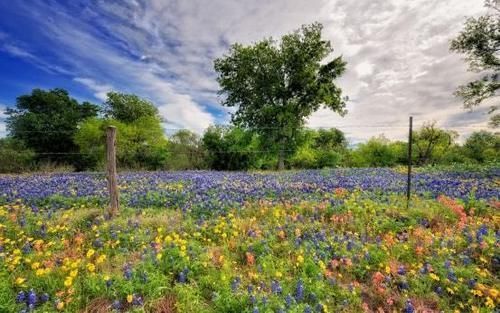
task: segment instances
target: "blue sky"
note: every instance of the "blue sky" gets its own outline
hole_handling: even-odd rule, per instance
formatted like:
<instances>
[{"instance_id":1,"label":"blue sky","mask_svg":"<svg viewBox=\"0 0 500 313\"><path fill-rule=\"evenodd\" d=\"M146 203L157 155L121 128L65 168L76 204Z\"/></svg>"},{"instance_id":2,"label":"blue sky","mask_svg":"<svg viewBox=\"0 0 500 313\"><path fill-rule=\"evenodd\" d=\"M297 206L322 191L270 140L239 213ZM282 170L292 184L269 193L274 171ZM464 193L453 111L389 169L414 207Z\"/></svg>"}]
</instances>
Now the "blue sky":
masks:
<instances>
[{"instance_id":1,"label":"blue sky","mask_svg":"<svg viewBox=\"0 0 500 313\"><path fill-rule=\"evenodd\" d=\"M448 52L449 41L461 28L466 16L485 14L481 1L459 0L438 1L428 0L403 1L395 0L351 1L329 0L283 0L267 1L193 0L187 1L159 0L87 1L23 0L25 1L0 1L0 137L5 134L4 116L1 110L14 105L16 96L30 92L34 88L65 88L77 99L101 103L109 90L135 93L154 102L165 120L165 128L187 128L200 132L210 124L228 122L228 109L220 106L216 95L217 87L213 70L213 59L224 54L232 42L250 43L269 36L277 37L304 24L319 21L324 24L324 37L332 41L336 55L342 54L348 63L348 70L338 83L350 98L348 114L344 119L324 109L316 113L308 121L310 127L338 126L354 140L361 140L383 133L390 138L404 138L408 114L413 114L417 123L434 120L442 127L456 128L462 135L485 125L488 119L483 108L470 113L461 109L460 100L452 96L453 89L478 75L469 72L461 56Z\"/></svg>"}]
</instances>

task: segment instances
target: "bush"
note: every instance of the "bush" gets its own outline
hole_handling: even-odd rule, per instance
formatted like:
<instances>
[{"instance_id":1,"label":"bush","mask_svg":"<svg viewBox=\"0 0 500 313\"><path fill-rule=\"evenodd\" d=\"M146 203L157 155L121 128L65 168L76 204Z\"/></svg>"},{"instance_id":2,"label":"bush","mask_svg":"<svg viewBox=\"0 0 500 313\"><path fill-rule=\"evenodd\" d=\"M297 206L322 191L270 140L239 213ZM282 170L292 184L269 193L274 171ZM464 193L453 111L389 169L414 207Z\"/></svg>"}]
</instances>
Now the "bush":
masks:
<instances>
[{"instance_id":1,"label":"bush","mask_svg":"<svg viewBox=\"0 0 500 313\"><path fill-rule=\"evenodd\" d=\"M18 173L28 171L32 169L34 164L35 153L32 150L28 149L22 141L11 138L2 138L0 141L0 173Z\"/></svg>"}]
</instances>

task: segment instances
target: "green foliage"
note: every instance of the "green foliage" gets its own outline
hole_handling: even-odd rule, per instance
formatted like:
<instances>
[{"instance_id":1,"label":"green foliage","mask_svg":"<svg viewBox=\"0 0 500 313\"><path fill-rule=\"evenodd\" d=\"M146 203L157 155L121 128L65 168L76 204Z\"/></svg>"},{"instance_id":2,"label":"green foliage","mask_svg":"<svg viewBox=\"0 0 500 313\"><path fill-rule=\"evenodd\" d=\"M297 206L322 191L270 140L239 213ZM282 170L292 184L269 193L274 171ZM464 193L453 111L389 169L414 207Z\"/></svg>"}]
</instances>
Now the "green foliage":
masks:
<instances>
[{"instance_id":1,"label":"green foliage","mask_svg":"<svg viewBox=\"0 0 500 313\"><path fill-rule=\"evenodd\" d=\"M22 141L12 138L0 138L0 173L17 173L27 171L33 168L34 162L35 154L32 150L28 149Z\"/></svg>"},{"instance_id":2,"label":"green foliage","mask_svg":"<svg viewBox=\"0 0 500 313\"><path fill-rule=\"evenodd\" d=\"M169 157L167 163L167 168L171 170L203 169L206 165L205 158L205 151L201 139L197 134L187 130L181 130L173 134L169 139L169 146L168 144Z\"/></svg>"},{"instance_id":3,"label":"green foliage","mask_svg":"<svg viewBox=\"0 0 500 313\"><path fill-rule=\"evenodd\" d=\"M280 43L268 38L249 46L234 44L227 55L216 60L214 66L218 75L217 80L220 86L220 94L225 95L222 105L238 108L231 118L236 125L250 129L261 135L268 145L280 147L278 168L284 168L285 150L289 150L305 122L305 118L323 106L341 114L345 113L345 100L341 95L341 89L332 82L344 72L346 63L339 57L323 64L332 51L330 42L321 39L322 24L314 23L282 37Z\"/></svg>"},{"instance_id":4,"label":"green foliage","mask_svg":"<svg viewBox=\"0 0 500 313\"><path fill-rule=\"evenodd\" d=\"M103 112L106 118L113 119L126 123L132 123L144 118L158 118L158 110L154 104L133 94L126 94L115 92L109 92L107 95L107 99L104 105Z\"/></svg>"},{"instance_id":5,"label":"green foliage","mask_svg":"<svg viewBox=\"0 0 500 313\"><path fill-rule=\"evenodd\" d=\"M109 119L90 119L82 123L74 138L76 144L79 146L82 153L86 154L86 159L92 166L92 168L103 168L105 159L105 132L107 127L113 124L117 129L117 164L120 168L129 169L147 169L149 170L160 169L164 167L168 155L167 146L167 141L164 135L159 119L155 117L150 117L144 116L131 123L125 123L117 120Z\"/></svg>"},{"instance_id":6,"label":"green foliage","mask_svg":"<svg viewBox=\"0 0 500 313\"><path fill-rule=\"evenodd\" d=\"M79 103L74 99L70 97L67 91L62 89L54 89L47 91L39 89L34 89L31 94L21 96L17 98L16 108L7 110L7 128L11 137L23 141L27 147L37 153L37 159L61 163L72 163L78 170L85 166L79 156L75 154L70 154L78 152L78 148L74 143L72 139L77 130L78 123L90 117L96 116L98 111L98 107L87 102Z\"/></svg>"},{"instance_id":7,"label":"green foliage","mask_svg":"<svg viewBox=\"0 0 500 313\"><path fill-rule=\"evenodd\" d=\"M205 132L202 139L203 146L207 154L207 162L210 168L217 170L244 170L257 167L259 143L257 136L253 133L237 127L229 126L210 126Z\"/></svg>"},{"instance_id":8,"label":"green foliage","mask_svg":"<svg viewBox=\"0 0 500 313\"><path fill-rule=\"evenodd\" d=\"M394 150L390 147L389 142L385 137L381 136L379 137L375 137L369 140L368 142L359 144L357 148L352 152L351 157L352 166L359 167L383 167L394 166L398 157Z\"/></svg>"},{"instance_id":9,"label":"green foliage","mask_svg":"<svg viewBox=\"0 0 500 313\"><path fill-rule=\"evenodd\" d=\"M485 131L479 131L471 134L466 141L464 145L464 154L471 159L475 161L480 163L487 162L496 162L500 161L500 135Z\"/></svg>"},{"instance_id":10,"label":"green foliage","mask_svg":"<svg viewBox=\"0 0 500 313\"><path fill-rule=\"evenodd\" d=\"M414 152L416 157L416 161L418 165L423 165L431 163L436 163L442 155L444 155L447 150L454 145L454 140L459 136L456 132L440 129L435 126L435 121L430 123L426 123L418 130L413 133Z\"/></svg>"},{"instance_id":11,"label":"green foliage","mask_svg":"<svg viewBox=\"0 0 500 313\"><path fill-rule=\"evenodd\" d=\"M305 129L300 132L297 142L297 151L290 157L289 162L292 167L297 168L322 168L339 166L343 158L347 151L347 141L342 131L333 128L331 129L323 129L317 130Z\"/></svg>"},{"instance_id":12,"label":"green foliage","mask_svg":"<svg viewBox=\"0 0 500 313\"><path fill-rule=\"evenodd\" d=\"M485 73L481 78L459 87L455 94L463 98L465 107L470 108L479 105L485 100L494 96L500 87L498 80L500 68L500 61L498 53L500 45L500 10L498 7L498 2L490 1L486 1L486 5L492 9L492 14L487 15L476 18L469 18L465 24L464 30L451 43L450 50L467 55L466 59L469 63L470 70ZM499 122L499 115L497 114L492 116L491 126L498 126ZM490 113L496 110L498 106L493 106Z\"/></svg>"}]
</instances>

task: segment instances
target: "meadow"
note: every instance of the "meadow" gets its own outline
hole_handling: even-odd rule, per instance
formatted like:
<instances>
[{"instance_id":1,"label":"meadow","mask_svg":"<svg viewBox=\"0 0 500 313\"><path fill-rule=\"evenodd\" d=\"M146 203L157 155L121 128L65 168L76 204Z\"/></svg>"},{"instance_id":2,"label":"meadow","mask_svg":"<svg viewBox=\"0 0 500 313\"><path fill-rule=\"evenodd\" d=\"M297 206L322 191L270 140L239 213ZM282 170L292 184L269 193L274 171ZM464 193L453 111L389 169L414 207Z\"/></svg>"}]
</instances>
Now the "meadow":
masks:
<instances>
[{"instance_id":1,"label":"meadow","mask_svg":"<svg viewBox=\"0 0 500 313\"><path fill-rule=\"evenodd\" d=\"M371 168L253 173L201 171L122 173L119 178L121 208L119 216L111 219L105 215L108 201L105 175L91 173L0 175L0 312L336 312L494 312L500 303L498 274L500 269L499 238L499 208L500 170L495 168L479 172L459 171L420 171L414 175L411 201L407 208L405 172L392 169Z\"/></svg>"}]
</instances>

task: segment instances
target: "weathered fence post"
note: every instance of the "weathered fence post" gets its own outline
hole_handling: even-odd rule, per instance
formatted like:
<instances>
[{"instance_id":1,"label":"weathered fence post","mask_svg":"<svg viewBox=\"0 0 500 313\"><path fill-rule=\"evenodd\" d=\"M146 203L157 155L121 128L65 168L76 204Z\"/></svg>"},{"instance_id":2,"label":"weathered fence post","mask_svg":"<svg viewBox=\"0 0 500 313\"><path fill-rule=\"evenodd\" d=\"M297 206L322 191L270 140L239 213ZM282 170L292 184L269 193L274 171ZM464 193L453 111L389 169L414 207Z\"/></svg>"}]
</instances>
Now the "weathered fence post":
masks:
<instances>
[{"instance_id":1,"label":"weathered fence post","mask_svg":"<svg viewBox=\"0 0 500 313\"><path fill-rule=\"evenodd\" d=\"M409 118L409 129L408 150L408 165L407 186L407 208L409 208L411 189L411 181L412 161L412 132L413 118L411 115Z\"/></svg>"},{"instance_id":2,"label":"weathered fence post","mask_svg":"<svg viewBox=\"0 0 500 313\"><path fill-rule=\"evenodd\" d=\"M119 196L117 183L116 160L116 127L112 126L108 126L106 132L106 140L107 162L107 169L108 191L110 195L110 199L109 216L113 217L117 215L119 210Z\"/></svg>"}]
</instances>

